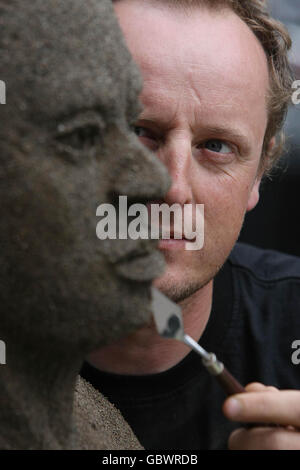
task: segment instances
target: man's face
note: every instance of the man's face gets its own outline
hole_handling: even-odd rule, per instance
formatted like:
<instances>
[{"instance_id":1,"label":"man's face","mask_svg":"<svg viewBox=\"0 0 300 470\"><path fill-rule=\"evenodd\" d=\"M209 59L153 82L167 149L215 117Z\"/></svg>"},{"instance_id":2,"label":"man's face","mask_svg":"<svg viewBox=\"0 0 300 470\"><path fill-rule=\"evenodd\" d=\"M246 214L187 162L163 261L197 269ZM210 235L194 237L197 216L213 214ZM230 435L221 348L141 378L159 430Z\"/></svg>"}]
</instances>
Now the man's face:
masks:
<instances>
[{"instance_id":1,"label":"man's face","mask_svg":"<svg viewBox=\"0 0 300 470\"><path fill-rule=\"evenodd\" d=\"M162 273L163 258L151 241L127 240L100 241L96 235L96 208L103 203L114 203L120 194L136 201L161 197L168 188L169 181L164 166L141 145L128 126L139 116L137 106L140 83L138 73L124 44L110 1L89 0L85 2L66 0L62 2L38 0L27 2L14 0L4 11L4 23L0 43L2 53L0 75L7 85L7 104L1 107L0 155L1 163L1 269L2 331L18 331L21 337L31 336L32 340L59 339L76 344L80 341L86 347L109 341L144 323L150 312L150 288L152 279Z\"/></svg>"},{"instance_id":2,"label":"man's face","mask_svg":"<svg viewBox=\"0 0 300 470\"><path fill-rule=\"evenodd\" d=\"M195 8L191 15L176 9L168 9L158 3L154 6L148 1L125 0L116 3L115 8L128 45L142 73L144 85L140 98L144 108L136 124L141 142L154 151L167 167L172 178L172 185L164 200L169 204L205 204L205 239L203 249L198 251L185 251L183 242L174 240L159 242L167 263L167 271L157 282L158 287L176 300L183 298L211 280L228 256L239 234L245 213L257 204L259 184L258 169L267 122L266 96L269 81L267 61L262 48L250 29L230 9L217 13L204 8Z\"/></svg>"}]
</instances>

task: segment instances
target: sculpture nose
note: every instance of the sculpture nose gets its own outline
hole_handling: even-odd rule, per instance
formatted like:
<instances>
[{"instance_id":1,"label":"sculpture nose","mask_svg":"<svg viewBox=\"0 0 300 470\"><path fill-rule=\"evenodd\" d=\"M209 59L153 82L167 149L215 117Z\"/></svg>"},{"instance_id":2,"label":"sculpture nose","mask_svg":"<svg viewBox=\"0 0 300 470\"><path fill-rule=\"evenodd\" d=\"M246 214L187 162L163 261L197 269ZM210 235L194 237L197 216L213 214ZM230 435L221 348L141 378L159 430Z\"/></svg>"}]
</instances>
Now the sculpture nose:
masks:
<instances>
[{"instance_id":1,"label":"sculpture nose","mask_svg":"<svg viewBox=\"0 0 300 470\"><path fill-rule=\"evenodd\" d=\"M122 133L122 137L119 141L118 161L116 163L116 168L115 177L113 185L113 189L116 194L126 195L133 199L145 199L147 200L162 199L169 189L171 181L167 170L164 164L160 162L156 155L144 147L138 140L134 134L129 134Z\"/></svg>"}]
</instances>

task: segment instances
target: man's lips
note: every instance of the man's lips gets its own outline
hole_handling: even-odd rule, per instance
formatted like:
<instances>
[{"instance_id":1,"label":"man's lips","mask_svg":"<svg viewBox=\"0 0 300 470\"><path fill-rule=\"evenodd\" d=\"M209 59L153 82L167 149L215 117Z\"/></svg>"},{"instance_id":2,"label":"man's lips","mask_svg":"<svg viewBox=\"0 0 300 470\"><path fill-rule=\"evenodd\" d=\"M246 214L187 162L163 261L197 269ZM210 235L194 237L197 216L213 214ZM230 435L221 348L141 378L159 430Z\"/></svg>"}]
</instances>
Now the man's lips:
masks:
<instances>
[{"instance_id":1,"label":"man's lips","mask_svg":"<svg viewBox=\"0 0 300 470\"><path fill-rule=\"evenodd\" d=\"M189 241L193 241L195 239L188 238L184 236L183 232L178 232L170 231L170 235L167 239L169 238L170 240L172 239L180 241L181 240Z\"/></svg>"},{"instance_id":2,"label":"man's lips","mask_svg":"<svg viewBox=\"0 0 300 470\"><path fill-rule=\"evenodd\" d=\"M162 238L159 240L158 247L161 250L185 250L187 241L188 242L192 242L196 239L195 238L191 239L186 238L185 236L178 232L174 232L170 231L170 237L166 238L167 239ZM174 237L177 235L177 238Z\"/></svg>"},{"instance_id":3,"label":"man's lips","mask_svg":"<svg viewBox=\"0 0 300 470\"><path fill-rule=\"evenodd\" d=\"M159 249L162 250L184 250L187 240L185 239L180 240L169 238L171 239L164 240L160 240L158 246Z\"/></svg>"}]
</instances>

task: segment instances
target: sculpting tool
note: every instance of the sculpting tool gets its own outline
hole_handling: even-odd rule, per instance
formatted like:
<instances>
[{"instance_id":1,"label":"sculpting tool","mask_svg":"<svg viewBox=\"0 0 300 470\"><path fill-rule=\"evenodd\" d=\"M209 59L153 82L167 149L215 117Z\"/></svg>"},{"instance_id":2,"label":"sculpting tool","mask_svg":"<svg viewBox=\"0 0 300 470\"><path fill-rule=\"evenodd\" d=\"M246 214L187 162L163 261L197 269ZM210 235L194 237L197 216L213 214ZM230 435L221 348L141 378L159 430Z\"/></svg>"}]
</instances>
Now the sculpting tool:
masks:
<instances>
[{"instance_id":1,"label":"sculpting tool","mask_svg":"<svg viewBox=\"0 0 300 470\"><path fill-rule=\"evenodd\" d=\"M204 349L194 340L184 332L182 317L182 312L180 306L173 302L159 291L159 290L153 287L152 290L152 307L153 315L157 330L160 336L171 339L175 339L182 342L192 349L201 356L203 364L210 374L216 378L224 390L228 395L245 392L244 388L230 373L225 367L222 362L219 361L214 353L209 353Z\"/></svg>"}]
</instances>

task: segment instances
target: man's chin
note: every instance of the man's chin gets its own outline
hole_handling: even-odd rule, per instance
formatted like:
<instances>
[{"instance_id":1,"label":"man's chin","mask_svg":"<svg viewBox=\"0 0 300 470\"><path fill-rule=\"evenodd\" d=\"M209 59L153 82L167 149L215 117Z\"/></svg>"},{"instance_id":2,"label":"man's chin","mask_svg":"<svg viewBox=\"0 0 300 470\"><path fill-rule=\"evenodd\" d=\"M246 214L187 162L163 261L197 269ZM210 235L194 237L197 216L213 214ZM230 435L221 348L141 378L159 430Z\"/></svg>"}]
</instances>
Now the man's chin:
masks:
<instances>
[{"instance_id":1,"label":"man's chin","mask_svg":"<svg viewBox=\"0 0 300 470\"><path fill-rule=\"evenodd\" d=\"M154 286L156 287L163 293L168 297L175 302L180 302L194 294L197 291L206 285L211 279L205 281L197 280L192 280L188 281L187 279L181 280L177 280L165 276L162 278L158 279L154 282Z\"/></svg>"},{"instance_id":2,"label":"man's chin","mask_svg":"<svg viewBox=\"0 0 300 470\"><path fill-rule=\"evenodd\" d=\"M175 302L181 302L194 294L201 289L208 285L214 278L221 268L222 266L221 265L212 267L206 272L201 272L200 267L194 272L183 272L183 270L177 269L174 267L176 266L168 267L164 275L154 281L153 285Z\"/></svg>"}]
</instances>

